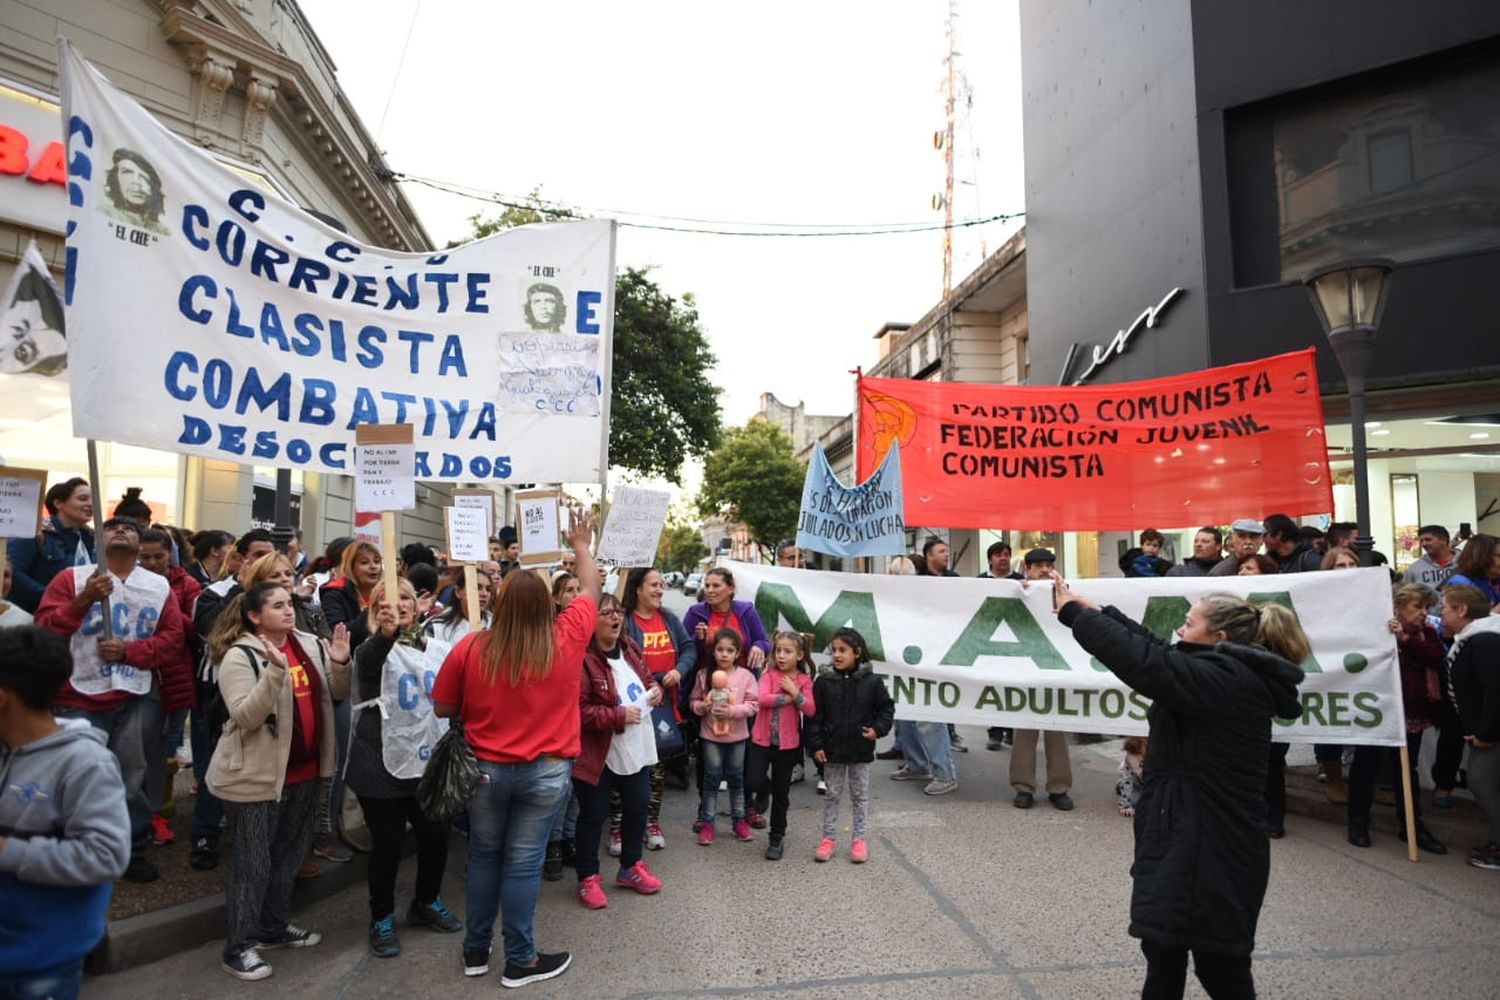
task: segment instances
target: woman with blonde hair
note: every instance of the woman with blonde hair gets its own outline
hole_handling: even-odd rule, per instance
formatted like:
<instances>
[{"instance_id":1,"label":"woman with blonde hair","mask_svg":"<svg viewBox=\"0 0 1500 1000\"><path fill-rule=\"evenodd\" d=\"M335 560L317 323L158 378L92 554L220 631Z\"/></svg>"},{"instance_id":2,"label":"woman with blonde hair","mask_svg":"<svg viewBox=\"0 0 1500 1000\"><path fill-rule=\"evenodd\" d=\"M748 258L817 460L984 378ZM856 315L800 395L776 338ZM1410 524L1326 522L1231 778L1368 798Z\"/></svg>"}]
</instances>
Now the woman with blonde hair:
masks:
<instances>
[{"instance_id":1,"label":"woman with blonde hair","mask_svg":"<svg viewBox=\"0 0 1500 1000\"><path fill-rule=\"evenodd\" d=\"M580 753L580 684L582 659L596 626L599 574L590 550L592 520L575 510L567 538L576 556L580 595L556 617L550 587L535 572L511 572L501 585L491 628L465 637L446 658L431 692L437 716L460 718L466 740L477 760L482 778L468 805L470 837L463 958L465 976L482 976L488 972L494 921L499 910L506 956L501 985L514 988L564 973L572 958L567 952L539 953L534 946L532 928L548 837L570 781L572 762Z\"/></svg>"},{"instance_id":2,"label":"woman with blonde hair","mask_svg":"<svg viewBox=\"0 0 1500 1000\"><path fill-rule=\"evenodd\" d=\"M1268 881L1270 857L1264 797L1273 719L1300 716L1297 688L1311 646L1292 611L1276 603L1257 606L1230 594L1207 594L1191 607L1173 645L1112 607L1101 608L1054 580L1054 606L1060 621L1072 629L1075 640L1132 689L1152 699L1143 787L1134 819L1136 841L1129 934L1139 938L1147 964L1144 997L1182 997L1189 953L1193 955L1195 973L1210 996L1254 996L1251 962L1258 917Z\"/></svg>"},{"instance_id":3,"label":"woman with blonde hair","mask_svg":"<svg viewBox=\"0 0 1500 1000\"><path fill-rule=\"evenodd\" d=\"M367 874L371 920L368 938L373 955L384 958L399 955L401 947L395 926L395 882L409 824L417 844L417 867L413 898L405 919L409 926L424 926L441 933L456 933L463 927L439 897L447 854L448 823L427 818L417 802L417 787L430 752L443 730L425 693L427 678L436 672L451 644L428 636L418 616L418 592L407 579L398 580L398 601L386 601L384 583L374 588L369 615L370 638L355 651L355 700L357 709L345 780L349 789L357 795L372 838L372 850Z\"/></svg>"}]
</instances>

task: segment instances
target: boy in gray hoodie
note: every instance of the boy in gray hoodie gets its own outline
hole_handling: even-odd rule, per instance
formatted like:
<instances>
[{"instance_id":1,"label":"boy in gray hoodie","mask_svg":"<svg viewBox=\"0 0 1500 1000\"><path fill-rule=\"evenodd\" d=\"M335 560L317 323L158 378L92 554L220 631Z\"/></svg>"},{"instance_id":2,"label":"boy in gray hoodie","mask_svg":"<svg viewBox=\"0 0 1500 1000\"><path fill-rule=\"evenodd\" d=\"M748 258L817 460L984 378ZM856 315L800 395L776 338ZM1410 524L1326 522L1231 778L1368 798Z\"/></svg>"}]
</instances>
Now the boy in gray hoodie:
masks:
<instances>
[{"instance_id":1,"label":"boy in gray hoodie","mask_svg":"<svg viewBox=\"0 0 1500 1000\"><path fill-rule=\"evenodd\" d=\"M0 898L5 900L7 929L0 937L0 995L77 997L84 957L102 937L113 883L124 871L130 855L130 826L119 767L99 731L83 720L54 719L51 703L71 673L72 661L66 641L48 630L32 627L0 629Z\"/></svg>"}]
</instances>

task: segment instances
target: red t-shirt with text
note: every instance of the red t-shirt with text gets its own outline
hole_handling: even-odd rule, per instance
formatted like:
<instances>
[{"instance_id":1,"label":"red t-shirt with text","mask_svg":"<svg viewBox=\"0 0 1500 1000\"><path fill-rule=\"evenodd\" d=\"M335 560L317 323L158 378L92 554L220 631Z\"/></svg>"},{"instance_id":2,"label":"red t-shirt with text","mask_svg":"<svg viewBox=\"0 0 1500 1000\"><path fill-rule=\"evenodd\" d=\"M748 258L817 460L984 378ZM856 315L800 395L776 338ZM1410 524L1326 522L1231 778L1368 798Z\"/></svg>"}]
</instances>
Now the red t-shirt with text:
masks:
<instances>
[{"instance_id":1,"label":"red t-shirt with text","mask_svg":"<svg viewBox=\"0 0 1500 1000\"><path fill-rule=\"evenodd\" d=\"M458 706L467 742L479 759L501 763L523 763L543 757L577 758L580 747L579 695L583 658L597 623L597 606L592 598L582 594L557 616L553 625L555 649L552 668L544 679L524 678L513 687L503 667L491 681L486 673L484 651L490 632L469 633L449 652L434 683L431 696L434 703Z\"/></svg>"},{"instance_id":2,"label":"red t-shirt with text","mask_svg":"<svg viewBox=\"0 0 1500 1000\"><path fill-rule=\"evenodd\" d=\"M671 635L663 615L657 609L647 618L635 612L635 623L641 629L643 659L648 672L659 675L676 669L677 653L672 641Z\"/></svg>"},{"instance_id":3,"label":"red t-shirt with text","mask_svg":"<svg viewBox=\"0 0 1500 1000\"><path fill-rule=\"evenodd\" d=\"M293 637L288 636L287 642L281 647L281 653L286 658L288 682L292 687L293 701L292 737L285 784L289 785L319 778L321 747L321 682L316 669Z\"/></svg>"}]
</instances>

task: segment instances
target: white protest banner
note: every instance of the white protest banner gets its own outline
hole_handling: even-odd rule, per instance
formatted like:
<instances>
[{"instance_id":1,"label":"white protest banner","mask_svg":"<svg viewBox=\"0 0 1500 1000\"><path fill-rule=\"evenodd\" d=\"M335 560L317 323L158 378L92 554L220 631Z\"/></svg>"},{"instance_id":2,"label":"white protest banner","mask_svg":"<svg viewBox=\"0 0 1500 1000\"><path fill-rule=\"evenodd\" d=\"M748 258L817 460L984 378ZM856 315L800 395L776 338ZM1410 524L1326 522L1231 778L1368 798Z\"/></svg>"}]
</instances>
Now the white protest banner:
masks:
<instances>
[{"instance_id":1,"label":"white protest banner","mask_svg":"<svg viewBox=\"0 0 1500 1000\"><path fill-rule=\"evenodd\" d=\"M518 537L520 550L519 563L525 566L542 565L559 561L562 554L560 520L561 491L556 489L519 492L516 496L519 522Z\"/></svg>"},{"instance_id":2,"label":"white protest banner","mask_svg":"<svg viewBox=\"0 0 1500 1000\"><path fill-rule=\"evenodd\" d=\"M163 127L62 42L60 46L70 203L67 242L68 349L75 435L251 464L351 474L353 428L360 424L410 423L416 427L415 472L417 479L476 483L598 481L605 472L612 328L614 223L604 220L525 226L449 250L402 253L361 243L247 179Z\"/></svg>"},{"instance_id":3,"label":"white protest banner","mask_svg":"<svg viewBox=\"0 0 1500 1000\"><path fill-rule=\"evenodd\" d=\"M44 490L47 477L47 471L16 467L0 466L0 538L25 538L38 536L41 530Z\"/></svg>"},{"instance_id":4,"label":"white protest banner","mask_svg":"<svg viewBox=\"0 0 1500 1000\"><path fill-rule=\"evenodd\" d=\"M63 302L45 260L33 238L28 244L0 301L0 329L6 332L0 342L0 373L57 376L66 375L68 357Z\"/></svg>"},{"instance_id":5,"label":"white protest banner","mask_svg":"<svg viewBox=\"0 0 1500 1000\"><path fill-rule=\"evenodd\" d=\"M851 487L843 485L832 470L820 443L815 443L804 484L796 541L798 547L846 558L859 556L902 555L906 549L903 490L899 445L892 445L872 476L864 482Z\"/></svg>"},{"instance_id":6,"label":"white protest banner","mask_svg":"<svg viewBox=\"0 0 1500 1000\"><path fill-rule=\"evenodd\" d=\"M451 563L479 563L488 560L488 535L485 529L485 514L479 507L456 505L444 508L448 556Z\"/></svg>"},{"instance_id":7,"label":"white protest banner","mask_svg":"<svg viewBox=\"0 0 1500 1000\"><path fill-rule=\"evenodd\" d=\"M658 545L667 515L671 493L624 485L615 488L601 536L597 557L623 567L644 567L654 565Z\"/></svg>"},{"instance_id":8,"label":"white protest banner","mask_svg":"<svg viewBox=\"0 0 1500 1000\"><path fill-rule=\"evenodd\" d=\"M355 505L357 510L386 512L413 509L415 505L415 490L413 428L409 425L361 425L356 428Z\"/></svg>"},{"instance_id":9,"label":"white protest banner","mask_svg":"<svg viewBox=\"0 0 1500 1000\"><path fill-rule=\"evenodd\" d=\"M1052 612L1050 583L1023 587L1016 581L828 573L733 562L739 598L754 601L767 631L782 627L814 634L819 659L836 627L851 625L865 637L877 670L884 673L900 718L997 726L1144 735L1149 700L1130 690L1081 648ZM1273 725L1273 738L1284 741L1401 746L1405 739L1395 641L1385 625L1392 615L1389 577L1381 568L1260 577L1070 580L1073 591L1102 605L1111 604L1159 635L1169 635L1181 625L1193 601L1207 593L1226 592L1292 607L1313 645L1300 691L1303 713L1298 720Z\"/></svg>"}]
</instances>

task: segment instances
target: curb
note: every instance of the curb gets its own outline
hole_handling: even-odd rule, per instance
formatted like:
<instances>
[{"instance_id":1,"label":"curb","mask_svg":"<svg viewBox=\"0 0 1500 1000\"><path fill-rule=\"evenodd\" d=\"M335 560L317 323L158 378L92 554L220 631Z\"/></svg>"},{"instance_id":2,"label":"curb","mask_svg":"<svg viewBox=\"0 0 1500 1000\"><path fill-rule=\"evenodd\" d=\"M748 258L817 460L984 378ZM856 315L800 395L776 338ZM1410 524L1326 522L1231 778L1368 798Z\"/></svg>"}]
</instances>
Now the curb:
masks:
<instances>
[{"instance_id":1,"label":"curb","mask_svg":"<svg viewBox=\"0 0 1500 1000\"><path fill-rule=\"evenodd\" d=\"M226 924L226 900L221 892L108 923L104 940L86 958L86 971L95 975L114 973L148 964L210 942L223 940ZM324 867L317 878L298 881L293 890L293 909L302 908L366 881L369 856L357 853L352 862Z\"/></svg>"},{"instance_id":2,"label":"curb","mask_svg":"<svg viewBox=\"0 0 1500 1000\"><path fill-rule=\"evenodd\" d=\"M1451 808L1439 809L1430 804L1430 790L1418 790L1422 796L1420 821L1454 853L1466 852L1471 845L1482 843L1488 838L1487 826L1473 801L1460 797ZM1342 828L1347 826L1347 805L1329 802L1315 778L1297 781L1289 768L1287 774L1286 804L1287 813L1321 821ZM1371 808L1370 831L1396 837L1398 806L1386 806L1376 803Z\"/></svg>"}]
</instances>

